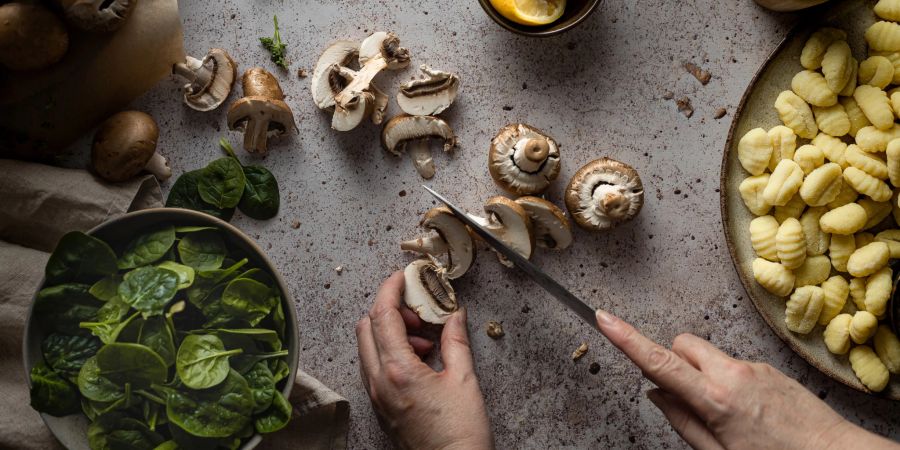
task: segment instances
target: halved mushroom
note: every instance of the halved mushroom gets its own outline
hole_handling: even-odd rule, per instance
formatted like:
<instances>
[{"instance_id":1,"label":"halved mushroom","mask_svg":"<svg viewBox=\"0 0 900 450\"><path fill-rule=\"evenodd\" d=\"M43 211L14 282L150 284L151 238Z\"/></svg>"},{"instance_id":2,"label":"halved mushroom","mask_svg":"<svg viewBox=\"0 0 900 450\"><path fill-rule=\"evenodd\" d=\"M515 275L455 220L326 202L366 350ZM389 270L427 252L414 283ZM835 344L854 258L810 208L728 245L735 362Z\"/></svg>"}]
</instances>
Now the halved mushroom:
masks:
<instances>
[{"instance_id":1,"label":"halved mushroom","mask_svg":"<svg viewBox=\"0 0 900 450\"><path fill-rule=\"evenodd\" d=\"M516 203L522 206L528 214L532 225L535 240L538 246L555 250L561 250L570 246L573 240L572 229L569 221L562 210L554 204L541 198L530 196L517 198Z\"/></svg>"},{"instance_id":2,"label":"halved mushroom","mask_svg":"<svg viewBox=\"0 0 900 450\"><path fill-rule=\"evenodd\" d=\"M137 2L136 0L60 0L59 2L65 13L67 21L76 28L83 31L99 33L107 33L117 30L126 22Z\"/></svg>"},{"instance_id":3,"label":"halved mushroom","mask_svg":"<svg viewBox=\"0 0 900 450\"><path fill-rule=\"evenodd\" d=\"M202 60L187 56L184 63L178 63L173 66L173 72L189 81L184 86L184 103L196 111L210 111L219 107L231 93L232 86L236 78L236 64L224 49L212 48Z\"/></svg>"},{"instance_id":4,"label":"halved mushroom","mask_svg":"<svg viewBox=\"0 0 900 450\"><path fill-rule=\"evenodd\" d=\"M384 119L384 113L389 102L389 97L382 91L373 84L370 87L370 91L374 97L373 108L371 115L372 122L376 125L380 125Z\"/></svg>"},{"instance_id":5,"label":"halved mushroom","mask_svg":"<svg viewBox=\"0 0 900 450\"><path fill-rule=\"evenodd\" d=\"M514 201L502 196L496 196L487 200L483 210L489 215L485 218L469 214L470 217L504 243L527 259L531 257L534 246L534 238L532 224L527 211L520 205ZM498 252L498 257L503 264L509 267L514 265Z\"/></svg>"},{"instance_id":6,"label":"halved mushroom","mask_svg":"<svg viewBox=\"0 0 900 450\"><path fill-rule=\"evenodd\" d=\"M558 176L561 166L559 148L554 140L536 128L523 124L511 124L503 128L492 141L489 154L489 172L496 183L505 190L516 195L533 195L543 193Z\"/></svg>"},{"instance_id":7,"label":"halved mushroom","mask_svg":"<svg viewBox=\"0 0 900 450\"><path fill-rule=\"evenodd\" d=\"M429 210L424 216L420 226L435 231L431 235L407 241L401 243L401 249L425 254L434 257L446 254L447 263L442 265L447 268L447 275L449 279L456 279L464 275L471 266L474 260L474 241L465 224L460 220L446 207L440 207Z\"/></svg>"},{"instance_id":8,"label":"halved mushroom","mask_svg":"<svg viewBox=\"0 0 900 450\"><path fill-rule=\"evenodd\" d=\"M630 220L638 214L643 204L643 188L641 180L636 170L628 165L609 158L601 158L587 164L578 171L571 180L566 190L565 201L569 212L579 226L588 230L599 231L611 229L619 224Z\"/></svg>"},{"instance_id":9,"label":"halved mushroom","mask_svg":"<svg viewBox=\"0 0 900 450\"><path fill-rule=\"evenodd\" d=\"M396 70L406 67L410 61L409 51L399 46L400 41L395 34L386 32L376 32L363 41L359 50L359 63L361 67L357 75L335 98L335 103L340 107L346 108L353 103L356 97L367 91L374 77L383 69Z\"/></svg>"},{"instance_id":10,"label":"halved mushroom","mask_svg":"<svg viewBox=\"0 0 900 450\"><path fill-rule=\"evenodd\" d=\"M405 284L404 299L405 304L425 322L433 324L444 324L453 313L459 309L454 289L449 283L446 270L428 260L416 260L408 265L404 271Z\"/></svg>"},{"instance_id":11,"label":"halved mushroom","mask_svg":"<svg viewBox=\"0 0 900 450\"><path fill-rule=\"evenodd\" d=\"M244 97L238 100L231 105L227 115L227 121L229 129L242 131L244 135L244 147L248 152L265 154L267 150L267 141L269 137L282 135L288 131L297 132L292 112L288 106L283 100L284 96L276 78L263 68L251 68L245 72L242 78Z\"/></svg>"},{"instance_id":12,"label":"halved mushroom","mask_svg":"<svg viewBox=\"0 0 900 450\"><path fill-rule=\"evenodd\" d=\"M69 44L69 36L64 24L53 12L39 4L28 4L16 2L0 5L0 64L11 70L18 71L38 70L46 68L60 61L67 52Z\"/></svg>"},{"instance_id":13,"label":"halved mushroom","mask_svg":"<svg viewBox=\"0 0 900 450\"><path fill-rule=\"evenodd\" d=\"M399 157L403 150L408 147L408 151L419 174L426 179L432 178L435 173L435 168L428 142L429 138L440 138L444 140L443 148L445 152L451 151L456 145L456 137L447 122L434 116L413 116L402 114L391 118L384 126L381 138L384 149Z\"/></svg>"},{"instance_id":14,"label":"halved mushroom","mask_svg":"<svg viewBox=\"0 0 900 450\"><path fill-rule=\"evenodd\" d=\"M329 110L335 106L334 98L349 82L335 90L335 86L331 81L333 66L346 67L350 68L350 63L358 56L359 44L355 42L346 40L340 40L330 45L319 58L311 78L311 89L314 101L317 107L324 110Z\"/></svg>"},{"instance_id":15,"label":"halved mushroom","mask_svg":"<svg viewBox=\"0 0 900 450\"><path fill-rule=\"evenodd\" d=\"M421 79L414 80L402 85L397 97L398 104L403 111L411 115L436 115L447 109L453 102L457 96L459 85L459 79L457 75L448 72L432 69L426 65L421 65L420 70L424 75Z\"/></svg>"},{"instance_id":16,"label":"halved mushroom","mask_svg":"<svg viewBox=\"0 0 900 450\"><path fill-rule=\"evenodd\" d=\"M123 111L112 116L102 123L94 136L91 155L92 166L98 175L108 181L115 182L126 181L144 170L153 174L160 180L167 180L172 174L165 158L156 151L159 132L157 124L150 115L139 111Z\"/></svg>"}]
</instances>

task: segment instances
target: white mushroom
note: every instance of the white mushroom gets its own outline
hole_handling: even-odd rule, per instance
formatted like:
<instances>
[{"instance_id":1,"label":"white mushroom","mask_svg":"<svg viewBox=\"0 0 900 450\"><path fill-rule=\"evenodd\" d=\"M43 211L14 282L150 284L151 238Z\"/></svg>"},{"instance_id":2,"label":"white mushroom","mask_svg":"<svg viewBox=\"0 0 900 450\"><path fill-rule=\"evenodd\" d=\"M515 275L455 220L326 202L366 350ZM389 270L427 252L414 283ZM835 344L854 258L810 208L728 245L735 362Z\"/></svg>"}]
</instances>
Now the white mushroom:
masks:
<instances>
[{"instance_id":1,"label":"white mushroom","mask_svg":"<svg viewBox=\"0 0 900 450\"><path fill-rule=\"evenodd\" d=\"M374 97L373 110L371 113L371 120L376 125L380 125L384 119L384 113L389 102L389 97L382 91L373 84L370 87L370 91Z\"/></svg>"},{"instance_id":2,"label":"white mushroom","mask_svg":"<svg viewBox=\"0 0 900 450\"><path fill-rule=\"evenodd\" d=\"M421 222L421 226L434 231L431 235L407 241L401 243L401 249L425 254L434 257L446 254L447 263L442 265L447 268L447 275L449 279L456 279L464 275L471 266L474 260L474 242L465 224L460 220L446 207L438 207L430 210L425 214Z\"/></svg>"},{"instance_id":3,"label":"white mushroom","mask_svg":"<svg viewBox=\"0 0 900 450\"><path fill-rule=\"evenodd\" d=\"M334 86L331 81L331 73L334 65L350 68L350 64L358 55L359 44L353 41L341 40L330 45L322 54L318 60L311 78L311 90L314 101L317 107L324 110L329 110L334 107L334 98L345 86L340 86L340 89L334 90Z\"/></svg>"},{"instance_id":4,"label":"white mushroom","mask_svg":"<svg viewBox=\"0 0 900 450\"><path fill-rule=\"evenodd\" d=\"M420 79L414 80L402 85L397 97L398 104L403 111L411 115L436 115L447 109L454 101L458 93L459 85L459 78L454 74L444 71L434 70L423 64L420 69L424 76Z\"/></svg>"},{"instance_id":5,"label":"white mushroom","mask_svg":"<svg viewBox=\"0 0 900 450\"><path fill-rule=\"evenodd\" d=\"M353 103L355 98L367 91L374 78L382 69L397 70L408 66L410 59L409 53L407 49L400 47L400 41L393 33L383 32L376 32L363 41L359 50L359 61L361 68L356 76L335 98L335 103L340 107L346 108Z\"/></svg>"},{"instance_id":6,"label":"white mushroom","mask_svg":"<svg viewBox=\"0 0 900 450\"><path fill-rule=\"evenodd\" d=\"M470 217L504 243L527 259L531 257L534 246L534 239L531 221L525 209L516 202L505 197L498 196L488 199L483 209L489 216L485 218L469 214ZM501 262L511 268L513 264L499 253L497 254Z\"/></svg>"},{"instance_id":7,"label":"white mushroom","mask_svg":"<svg viewBox=\"0 0 900 450\"><path fill-rule=\"evenodd\" d=\"M446 270L427 260L418 260L409 264L404 271L405 284L404 297L405 304L425 322L433 324L445 324L451 314L459 309L455 293L448 280Z\"/></svg>"},{"instance_id":8,"label":"white mushroom","mask_svg":"<svg viewBox=\"0 0 900 450\"><path fill-rule=\"evenodd\" d=\"M489 154L489 172L496 183L505 190L516 195L533 195L543 193L557 177L561 168L559 148L555 141L536 128L523 124L511 124L503 128L492 141Z\"/></svg>"},{"instance_id":9,"label":"white mushroom","mask_svg":"<svg viewBox=\"0 0 900 450\"><path fill-rule=\"evenodd\" d=\"M406 147L417 170L423 178L428 179L434 177L435 169L428 142L429 138L440 138L444 140L443 148L445 152L451 151L456 146L456 138L450 126L442 119L432 116L421 116L399 115L389 120L385 125L381 135L383 145L385 149L398 157Z\"/></svg>"},{"instance_id":10,"label":"white mushroom","mask_svg":"<svg viewBox=\"0 0 900 450\"><path fill-rule=\"evenodd\" d=\"M189 81L184 86L184 102L190 107L198 111L210 111L219 107L228 97L231 92L233 84L236 78L236 65L228 53L222 49L212 48L202 60L187 56L184 63L178 63L173 66L173 72Z\"/></svg>"},{"instance_id":11,"label":"white mushroom","mask_svg":"<svg viewBox=\"0 0 900 450\"><path fill-rule=\"evenodd\" d=\"M566 190L565 202L569 212L580 227L595 231L608 230L623 222L630 220L638 214L643 204L643 186L638 173L629 165L607 158L601 158L587 164L578 171L571 180Z\"/></svg>"},{"instance_id":12,"label":"white mushroom","mask_svg":"<svg viewBox=\"0 0 900 450\"><path fill-rule=\"evenodd\" d=\"M515 201L522 206L528 214L532 225L535 240L538 246L555 250L561 250L570 246L573 241L572 229L569 221L562 210L554 204L541 198L530 196L524 196Z\"/></svg>"}]
</instances>

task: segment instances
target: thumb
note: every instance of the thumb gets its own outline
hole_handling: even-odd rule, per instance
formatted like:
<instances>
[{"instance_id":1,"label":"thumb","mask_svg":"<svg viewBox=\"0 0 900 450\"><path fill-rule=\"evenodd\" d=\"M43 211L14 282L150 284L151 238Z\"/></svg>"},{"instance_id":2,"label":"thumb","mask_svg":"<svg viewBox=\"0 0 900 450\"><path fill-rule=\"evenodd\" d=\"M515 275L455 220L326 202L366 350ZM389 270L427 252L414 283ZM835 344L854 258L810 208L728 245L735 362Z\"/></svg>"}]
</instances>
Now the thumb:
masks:
<instances>
[{"instance_id":1,"label":"thumb","mask_svg":"<svg viewBox=\"0 0 900 450\"><path fill-rule=\"evenodd\" d=\"M465 309L461 308L451 316L445 325L441 337L441 353L445 369L452 372L463 373L473 372L473 364L467 329L467 314Z\"/></svg>"}]
</instances>

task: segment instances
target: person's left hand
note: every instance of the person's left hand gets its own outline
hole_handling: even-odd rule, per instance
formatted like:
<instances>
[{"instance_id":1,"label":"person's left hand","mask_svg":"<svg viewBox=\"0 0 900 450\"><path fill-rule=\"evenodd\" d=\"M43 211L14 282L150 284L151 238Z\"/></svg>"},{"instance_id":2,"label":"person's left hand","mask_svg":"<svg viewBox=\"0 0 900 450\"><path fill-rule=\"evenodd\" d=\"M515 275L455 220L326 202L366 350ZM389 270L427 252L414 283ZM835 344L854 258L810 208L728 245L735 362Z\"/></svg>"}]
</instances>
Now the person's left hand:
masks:
<instances>
[{"instance_id":1,"label":"person's left hand","mask_svg":"<svg viewBox=\"0 0 900 450\"><path fill-rule=\"evenodd\" d=\"M382 428L399 448L452 449L493 449L493 439L483 399L474 370L466 327L466 315L464 309L454 313L445 325L441 337L441 352L444 370L438 373L422 362L419 355L428 354L434 345L428 340L407 334L407 330L417 330L423 326L421 319L413 312L401 305L404 285L403 272L396 272L381 286L368 316L358 322L356 329L362 379L377 414Z\"/></svg>"}]
</instances>

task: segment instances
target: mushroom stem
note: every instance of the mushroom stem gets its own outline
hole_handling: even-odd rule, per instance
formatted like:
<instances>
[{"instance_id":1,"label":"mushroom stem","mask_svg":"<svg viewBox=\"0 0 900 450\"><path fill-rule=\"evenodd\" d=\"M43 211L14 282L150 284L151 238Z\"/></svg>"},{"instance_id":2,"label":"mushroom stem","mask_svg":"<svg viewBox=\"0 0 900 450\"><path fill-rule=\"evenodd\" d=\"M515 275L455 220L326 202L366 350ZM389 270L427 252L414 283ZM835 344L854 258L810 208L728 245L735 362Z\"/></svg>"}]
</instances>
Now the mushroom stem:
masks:
<instances>
[{"instance_id":1,"label":"mushroom stem","mask_svg":"<svg viewBox=\"0 0 900 450\"><path fill-rule=\"evenodd\" d=\"M167 159L156 151L151 157L144 169L154 175L159 181L164 181L170 178L172 174L171 168L168 165Z\"/></svg>"},{"instance_id":2,"label":"mushroom stem","mask_svg":"<svg viewBox=\"0 0 900 450\"><path fill-rule=\"evenodd\" d=\"M244 148L251 152L265 153L267 149L267 143L269 122L257 120L252 120L247 123L247 128L244 133Z\"/></svg>"},{"instance_id":3,"label":"mushroom stem","mask_svg":"<svg viewBox=\"0 0 900 450\"><path fill-rule=\"evenodd\" d=\"M523 139L516 143L513 158L517 167L526 172L535 172L539 170L549 155L550 147L547 141L543 139Z\"/></svg>"},{"instance_id":4,"label":"mushroom stem","mask_svg":"<svg viewBox=\"0 0 900 450\"><path fill-rule=\"evenodd\" d=\"M430 179L435 175L435 165L432 157L428 138L414 139L407 142L408 152L416 169L423 178Z\"/></svg>"},{"instance_id":5,"label":"mushroom stem","mask_svg":"<svg viewBox=\"0 0 900 450\"><path fill-rule=\"evenodd\" d=\"M594 196L597 201L597 208L608 216L614 220L624 220L627 216L630 203L625 194L613 189L603 189L600 186Z\"/></svg>"},{"instance_id":6,"label":"mushroom stem","mask_svg":"<svg viewBox=\"0 0 900 450\"><path fill-rule=\"evenodd\" d=\"M345 108L358 96L369 88L371 82L378 73L387 67L387 62L383 57L379 56L367 62L356 75L353 79L340 93L335 96L335 103L340 106Z\"/></svg>"},{"instance_id":7,"label":"mushroom stem","mask_svg":"<svg viewBox=\"0 0 900 450\"><path fill-rule=\"evenodd\" d=\"M384 113L389 102L388 96L374 85L369 86L374 98L374 108L370 118L375 125L380 125L383 121L384 117Z\"/></svg>"},{"instance_id":8,"label":"mushroom stem","mask_svg":"<svg viewBox=\"0 0 900 450\"><path fill-rule=\"evenodd\" d=\"M448 243L439 235L431 235L426 237L422 237L402 242L400 245L402 250L420 253L433 256L441 255L447 253L449 249Z\"/></svg>"},{"instance_id":9,"label":"mushroom stem","mask_svg":"<svg viewBox=\"0 0 900 450\"><path fill-rule=\"evenodd\" d=\"M190 56L186 56L184 63L176 63L173 67L173 73L183 78L193 81L196 77L196 70L201 67L202 61L199 60Z\"/></svg>"}]
</instances>

